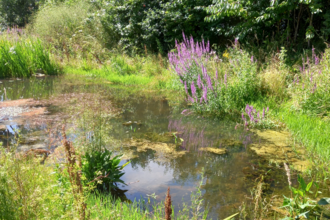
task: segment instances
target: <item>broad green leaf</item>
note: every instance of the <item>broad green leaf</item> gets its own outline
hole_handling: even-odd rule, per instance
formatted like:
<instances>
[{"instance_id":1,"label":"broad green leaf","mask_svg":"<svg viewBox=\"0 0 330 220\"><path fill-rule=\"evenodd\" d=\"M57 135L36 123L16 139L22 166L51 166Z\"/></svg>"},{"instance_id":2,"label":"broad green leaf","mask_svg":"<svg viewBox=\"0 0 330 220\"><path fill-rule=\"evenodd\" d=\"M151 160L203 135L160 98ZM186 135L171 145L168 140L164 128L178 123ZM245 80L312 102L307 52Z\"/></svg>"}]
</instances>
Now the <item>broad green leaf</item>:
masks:
<instances>
[{"instance_id":1,"label":"broad green leaf","mask_svg":"<svg viewBox=\"0 0 330 220\"><path fill-rule=\"evenodd\" d=\"M330 198L329 198L323 197L325 198L320 199L318 202L319 205L326 205L330 204Z\"/></svg>"},{"instance_id":2,"label":"broad green leaf","mask_svg":"<svg viewBox=\"0 0 330 220\"><path fill-rule=\"evenodd\" d=\"M313 181L312 181L307 185L306 189L307 193L309 191L313 183Z\"/></svg>"}]
</instances>

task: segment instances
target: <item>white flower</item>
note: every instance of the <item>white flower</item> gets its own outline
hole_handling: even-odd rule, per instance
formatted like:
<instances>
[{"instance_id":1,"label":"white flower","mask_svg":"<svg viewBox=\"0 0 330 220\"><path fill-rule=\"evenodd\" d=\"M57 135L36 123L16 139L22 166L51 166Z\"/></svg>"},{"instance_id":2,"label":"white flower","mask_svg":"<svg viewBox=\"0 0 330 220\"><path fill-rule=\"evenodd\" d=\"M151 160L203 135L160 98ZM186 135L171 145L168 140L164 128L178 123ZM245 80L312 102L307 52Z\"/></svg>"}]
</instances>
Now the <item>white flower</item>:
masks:
<instances>
[{"instance_id":1,"label":"white flower","mask_svg":"<svg viewBox=\"0 0 330 220\"><path fill-rule=\"evenodd\" d=\"M9 53L14 54L16 54L15 47L11 47L9 51Z\"/></svg>"}]
</instances>

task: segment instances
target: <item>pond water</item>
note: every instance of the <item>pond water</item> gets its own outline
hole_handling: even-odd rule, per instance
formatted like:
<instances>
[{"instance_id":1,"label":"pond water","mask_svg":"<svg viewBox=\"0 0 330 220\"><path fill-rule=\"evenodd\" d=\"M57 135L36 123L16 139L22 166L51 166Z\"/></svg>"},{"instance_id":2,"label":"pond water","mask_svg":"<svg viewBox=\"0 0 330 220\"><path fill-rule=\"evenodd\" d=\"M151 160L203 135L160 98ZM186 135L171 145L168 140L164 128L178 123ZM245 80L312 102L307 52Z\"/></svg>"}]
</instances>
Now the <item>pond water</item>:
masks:
<instances>
[{"instance_id":1,"label":"pond water","mask_svg":"<svg viewBox=\"0 0 330 220\"><path fill-rule=\"evenodd\" d=\"M132 161L129 165L125 167L123 179L128 185L119 185L125 193L125 197L130 200L142 198L146 200L148 195L156 194L155 202L164 201L167 188L170 187L172 199L177 211L181 208L183 202L189 204L191 192L195 191L201 180L201 174L204 169L204 176L202 190L203 208L208 207L210 211L210 216L214 219L222 219L238 212L243 201L250 201L245 198L251 196L250 189L256 184L255 180L258 175L267 173L268 177L265 192L269 194L274 193L287 193L287 179L284 170L276 169L266 161L255 155L248 147L250 143L259 141L255 135L242 129L235 129L236 122L228 121L223 121L197 116L189 113L181 114L182 110L189 108L183 103L170 101L167 97L156 92L141 90L130 92L131 88L122 88L104 83L93 83L93 80L84 80L78 78L52 77L38 79L12 80L2 80L0 84L0 97L1 103L5 100L34 99L33 110L43 107L48 109L42 114L31 114L32 110L20 109L31 113L24 120L15 115L10 107L0 107L0 139L5 147L10 145L13 140L14 129L19 128L24 141L18 149L41 148L49 148L53 150L58 146L50 142L52 138L44 131L56 122L62 123L77 114L76 110L67 111L68 106L88 105L87 107L106 114L115 111L114 115L102 118L111 125L105 134L118 142L123 152L130 152L129 156L121 162ZM226 154L218 154L204 150L208 148L217 149L226 149ZM101 100L98 105L91 105L85 104L90 100ZM69 104L64 107L63 103Z\"/></svg>"}]
</instances>

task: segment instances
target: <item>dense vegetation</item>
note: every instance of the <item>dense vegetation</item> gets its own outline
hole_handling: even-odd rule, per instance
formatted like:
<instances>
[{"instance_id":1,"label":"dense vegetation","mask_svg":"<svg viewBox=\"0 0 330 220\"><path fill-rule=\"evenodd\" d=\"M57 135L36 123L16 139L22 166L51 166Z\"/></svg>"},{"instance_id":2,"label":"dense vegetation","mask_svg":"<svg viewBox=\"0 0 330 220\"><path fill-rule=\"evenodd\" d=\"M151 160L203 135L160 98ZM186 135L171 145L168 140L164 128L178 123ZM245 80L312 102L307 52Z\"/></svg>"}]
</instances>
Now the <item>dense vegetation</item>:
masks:
<instances>
[{"instance_id":1,"label":"dense vegetation","mask_svg":"<svg viewBox=\"0 0 330 220\"><path fill-rule=\"evenodd\" d=\"M330 2L325 0L300 1L294 0L255 1L189 0L182 1L168 0L163 1L139 0L96 0L92 1L80 0L0 0L0 77L27 77L38 72L49 74L64 73L87 75L124 85L141 85L155 89L179 90L191 106L190 111L213 117L231 116L239 119L238 125L247 128L267 128L278 129L286 127L305 148L313 163L309 173L324 179L329 179L330 143L328 136L330 129L329 114L330 110L330 50L327 46L330 34ZM94 185L100 192L109 190L116 182L120 182L121 174L118 157L113 159L113 164L106 164L112 153L101 149L91 152L83 152L84 179L78 183L84 185L84 192L75 191L76 184L69 180L71 174L55 171L56 175L50 175L52 169L33 162L29 159L20 161L11 153L2 152L1 168L0 208L0 218L18 218L22 219L63 216L79 216L87 208L100 203L100 197L88 193L95 190L88 188L88 183L97 177L96 173L104 174L111 169L114 176L105 178L106 185ZM300 178L300 190L291 188L296 195L295 200L287 200L287 207L293 217L299 212L307 210L297 208L306 205L308 188ZM137 204L120 206L119 202L89 215L94 216L120 210L126 218L143 218L146 213L138 212L134 216L125 216L124 209L134 213ZM52 209L46 212L37 200L15 213L16 204L24 204L35 195L41 196L42 204ZM31 191L22 191L17 184L22 181L35 188ZM42 196L37 194L39 185L47 193ZM154 216L161 215L162 209L156 206ZM31 174L44 177L31 180L27 178ZM49 189L45 181L56 186ZM80 199L71 194L72 189ZM94 157L105 164L95 162ZM298 206L298 200L304 202ZM19 191L18 198L14 193Z\"/></svg>"}]
</instances>

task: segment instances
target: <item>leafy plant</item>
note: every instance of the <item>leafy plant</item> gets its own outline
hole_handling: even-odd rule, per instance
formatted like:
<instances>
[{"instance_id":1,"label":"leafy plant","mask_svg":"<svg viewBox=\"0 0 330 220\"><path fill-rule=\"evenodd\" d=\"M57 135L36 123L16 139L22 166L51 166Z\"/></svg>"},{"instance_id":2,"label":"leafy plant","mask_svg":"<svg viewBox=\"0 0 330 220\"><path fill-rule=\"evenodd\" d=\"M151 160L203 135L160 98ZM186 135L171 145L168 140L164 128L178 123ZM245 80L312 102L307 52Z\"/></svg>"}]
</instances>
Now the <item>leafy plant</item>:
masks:
<instances>
[{"instance_id":1,"label":"leafy plant","mask_svg":"<svg viewBox=\"0 0 330 220\"><path fill-rule=\"evenodd\" d=\"M130 163L128 162L121 166L119 166L120 162L120 155L114 156L116 157L111 158L112 152L106 149L102 151L97 151L87 152L82 158L82 171L85 177L85 183L87 184L95 182L98 189L103 190L109 190L114 187L117 187L116 183L120 183L125 184L120 178L125 174L121 170Z\"/></svg>"},{"instance_id":2,"label":"leafy plant","mask_svg":"<svg viewBox=\"0 0 330 220\"><path fill-rule=\"evenodd\" d=\"M283 219L299 219L303 217L307 219L312 215L321 216L321 212L318 206L319 205L326 205L330 204L330 198L323 198L317 202L313 200L308 197L307 193L312 193L310 189L314 185L318 188L318 184L312 181L307 184L306 183L303 178L299 175L298 174L298 179L299 187L297 188L290 186L290 190L293 192L294 196L293 198L289 198L284 196L284 200L282 208L286 208L289 212L291 217L287 217ZM318 192L317 191L315 196L316 196ZM318 212L315 211L317 210Z\"/></svg>"}]
</instances>

